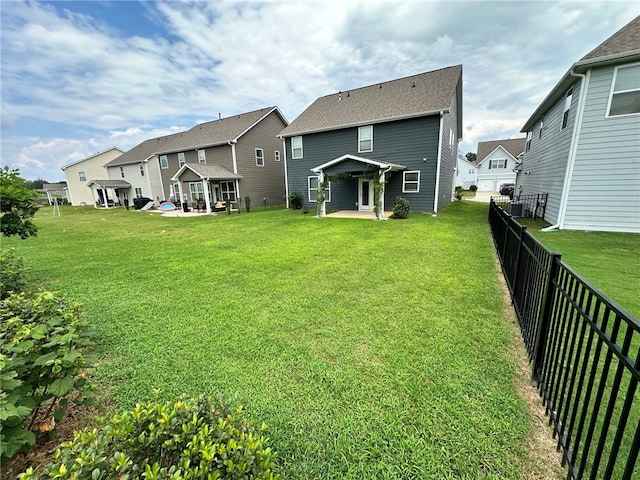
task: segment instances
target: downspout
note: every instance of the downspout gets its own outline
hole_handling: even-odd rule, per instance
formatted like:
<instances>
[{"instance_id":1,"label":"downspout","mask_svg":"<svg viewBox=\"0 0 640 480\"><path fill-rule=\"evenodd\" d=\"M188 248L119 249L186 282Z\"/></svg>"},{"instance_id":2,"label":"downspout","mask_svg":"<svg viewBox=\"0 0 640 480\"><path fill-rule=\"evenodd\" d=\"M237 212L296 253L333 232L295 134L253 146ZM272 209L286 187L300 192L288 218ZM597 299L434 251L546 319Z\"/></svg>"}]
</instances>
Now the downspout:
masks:
<instances>
[{"instance_id":1,"label":"downspout","mask_svg":"<svg viewBox=\"0 0 640 480\"><path fill-rule=\"evenodd\" d=\"M150 198L154 199L153 191L152 191L150 178L148 164L149 160L155 155L152 155L143 160L143 169L144 167L147 183L147 185L149 193Z\"/></svg>"},{"instance_id":2,"label":"downspout","mask_svg":"<svg viewBox=\"0 0 640 480\"><path fill-rule=\"evenodd\" d=\"M287 159L286 142L284 138L282 138L283 147L284 163L285 188L285 200L286 208L289 209L289 192L287 164Z\"/></svg>"},{"instance_id":3,"label":"downspout","mask_svg":"<svg viewBox=\"0 0 640 480\"><path fill-rule=\"evenodd\" d=\"M441 165L442 143L443 119L444 111L440 111L440 120L438 141L437 162L434 198L434 214L437 214L438 208L439 177L440 173Z\"/></svg>"},{"instance_id":4,"label":"downspout","mask_svg":"<svg viewBox=\"0 0 640 480\"><path fill-rule=\"evenodd\" d=\"M587 75L574 72L573 67L569 75L581 78L584 88L581 88L578 106L570 147L567 168L565 174L564 182L558 215L557 223L540 230L546 232L563 228L568 200L571 181L577 155L578 144L586 102L588 85L590 79L591 69L587 70Z\"/></svg>"},{"instance_id":5,"label":"downspout","mask_svg":"<svg viewBox=\"0 0 640 480\"><path fill-rule=\"evenodd\" d=\"M232 140L227 142L231 147L232 151L232 159L233 173L237 175L238 175L237 157L236 152L236 148L237 140ZM236 191L236 195L237 199L241 198L240 196L239 185L239 181L235 180Z\"/></svg>"}]
</instances>

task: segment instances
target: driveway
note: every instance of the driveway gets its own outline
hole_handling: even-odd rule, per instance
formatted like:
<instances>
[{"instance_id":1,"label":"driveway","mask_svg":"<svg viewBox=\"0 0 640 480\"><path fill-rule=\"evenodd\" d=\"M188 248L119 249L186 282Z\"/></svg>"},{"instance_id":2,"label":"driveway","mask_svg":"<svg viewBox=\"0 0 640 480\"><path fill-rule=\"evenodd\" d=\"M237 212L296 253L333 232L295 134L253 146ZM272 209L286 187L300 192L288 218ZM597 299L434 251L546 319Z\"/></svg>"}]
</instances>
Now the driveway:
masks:
<instances>
[{"instance_id":1,"label":"driveway","mask_svg":"<svg viewBox=\"0 0 640 480\"><path fill-rule=\"evenodd\" d=\"M476 191L476 195L475 198L471 198L465 197L465 200L472 201L480 202L489 203L491 196L496 196L500 195L499 192L495 191Z\"/></svg>"}]
</instances>

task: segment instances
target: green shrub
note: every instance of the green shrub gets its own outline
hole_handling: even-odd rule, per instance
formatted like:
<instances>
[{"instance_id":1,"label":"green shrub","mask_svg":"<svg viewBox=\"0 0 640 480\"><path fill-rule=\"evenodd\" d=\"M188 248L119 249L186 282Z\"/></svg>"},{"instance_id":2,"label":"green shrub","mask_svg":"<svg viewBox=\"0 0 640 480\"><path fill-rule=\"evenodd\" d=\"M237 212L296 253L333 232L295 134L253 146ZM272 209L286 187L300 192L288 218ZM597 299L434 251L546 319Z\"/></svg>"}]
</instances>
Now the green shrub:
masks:
<instances>
[{"instance_id":1,"label":"green shrub","mask_svg":"<svg viewBox=\"0 0 640 480\"><path fill-rule=\"evenodd\" d=\"M276 454L266 445L267 441L263 435L264 425L256 431L251 423L242 413L242 407L230 408L227 402L202 396L196 399L182 398L175 402L138 404L133 410L115 416L98 428L75 432L73 441L63 442L56 452L52 463L46 467L42 476L31 468L18 477L22 480L34 480L40 478L71 479L75 478L110 479L132 478L163 479L275 479L280 477L273 471Z\"/></svg>"},{"instance_id":2,"label":"green shrub","mask_svg":"<svg viewBox=\"0 0 640 480\"><path fill-rule=\"evenodd\" d=\"M408 218L410 211L410 204L408 200L403 197L399 196L395 200L393 206L392 214L391 218L398 219L404 219Z\"/></svg>"},{"instance_id":3,"label":"green shrub","mask_svg":"<svg viewBox=\"0 0 640 480\"><path fill-rule=\"evenodd\" d=\"M81 376L90 361L85 350L92 345L91 337L93 332L81 314L79 304L64 299L51 292L40 292L32 294L23 292L19 294L11 294L0 302L0 362L2 369L2 380L0 398L0 459L10 459L16 452L27 449L35 443L37 431L51 431L64 416L66 406L70 400L80 403L88 403L90 391L87 379Z\"/></svg>"},{"instance_id":4,"label":"green shrub","mask_svg":"<svg viewBox=\"0 0 640 480\"><path fill-rule=\"evenodd\" d=\"M0 251L0 299L6 298L10 292L19 293L24 291L27 286L27 282L24 275L25 271L22 258L17 256L13 247Z\"/></svg>"},{"instance_id":5,"label":"green shrub","mask_svg":"<svg viewBox=\"0 0 640 480\"><path fill-rule=\"evenodd\" d=\"M291 209L295 209L296 210L301 208L302 207L303 197L302 193L298 191L293 191L289 196L289 205Z\"/></svg>"},{"instance_id":6,"label":"green shrub","mask_svg":"<svg viewBox=\"0 0 640 480\"><path fill-rule=\"evenodd\" d=\"M472 192L476 192L478 188L476 185L471 185L469 188L470 191Z\"/></svg>"},{"instance_id":7,"label":"green shrub","mask_svg":"<svg viewBox=\"0 0 640 480\"><path fill-rule=\"evenodd\" d=\"M464 191L462 187L458 186L456 187L455 188L455 193L454 195L457 201L461 201L464 195Z\"/></svg>"}]
</instances>

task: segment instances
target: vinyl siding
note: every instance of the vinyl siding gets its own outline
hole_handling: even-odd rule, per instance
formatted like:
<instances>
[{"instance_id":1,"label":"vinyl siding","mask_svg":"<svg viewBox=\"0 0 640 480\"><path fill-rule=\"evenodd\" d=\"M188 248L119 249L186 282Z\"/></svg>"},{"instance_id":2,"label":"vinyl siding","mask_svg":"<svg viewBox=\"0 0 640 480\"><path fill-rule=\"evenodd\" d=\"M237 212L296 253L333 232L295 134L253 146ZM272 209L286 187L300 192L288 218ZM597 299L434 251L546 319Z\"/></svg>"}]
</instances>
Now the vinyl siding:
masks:
<instances>
[{"instance_id":1,"label":"vinyl siding","mask_svg":"<svg viewBox=\"0 0 640 480\"><path fill-rule=\"evenodd\" d=\"M572 134L575 127L576 113L582 91L582 79L577 79L573 86L573 92L567 127L561 130L565 99L564 95L544 116L544 129L542 138L540 138L540 121L533 127L530 151L524 153L521 172L518 174L516 192L522 187L522 194L548 193L548 201L544 219L553 224L557 222L568 160Z\"/></svg>"},{"instance_id":2,"label":"vinyl siding","mask_svg":"<svg viewBox=\"0 0 640 480\"><path fill-rule=\"evenodd\" d=\"M515 183L516 179L516 175L513 171L516 165L516 161L511 154L501 147L499 147L485 157L481 164L478 165L477 172L477 182L478 190L483 191L490 191L497 192L501 183ZM506 159L507 163L506 168L489 168L491 160ZM484 187L488 184L492 185L489 189Z\"/></svg>"},{"instance_id":3,"label":"vinyl siding","mask_svg":"<svg viewBox=\"0 0 640 480\"><path fill-rule=\"evenodd\" d=\"M408 199L413 211L433 211L439 123L439 116L422 117L422 118L374 124L374 151L365 153L358 153L358 127L303 135L303 159L292 159L291 150L291 138L286 139L289 192L300 191L303 195L304 205L314 209L315 203L309 202L308 195L307 178L314 175L311 169L346 154L386 161L406 166L407 171L420 170L420 193L402 193L402 172L393 172L385 186L385 197L384 210L391 210L396 196L402 196ZM327 210L357 210L357 180L348 180L340 182L333 182L331 188L331 202L327 203ZM332 167L332 172L337 172L341 169Z\"/></svg>"},{"instance_id":4,"label":"vinyl siding","mask_svg":"<svg viewBox=\"0 0 640 480\"><path fill-rule=\"evenodd\" d=\"M456 98L454 95L450 111L452 113L445 113L442 118L443 124L441 143L441 164L438 187L438 196L437 209L440 210L450 203L453 197L454 191L455 175L458 141L457 135ZM453 132L453 142L450 146L450 132Z\"/></svg>"},{"instance_id":5,"label":"vinyl siding","mask_svg":"<svg viewBox=\"0 0 640 480\"><path fill-rule=\"evenodd\" d=\"M108 167L107 170L109 179L116 180L123 180L131 184L131 188L129 190L121 189L122 193L126 193L129 203L132 204L132 202L135 197L135 188L142 188L142 196L150 198L158 203L156 197L160 197L160 192L150 191L147 173L147 169L145 169L145 176L140 175L140 162L118 166ZM124 177L121 176L120 166L124 171ZM108 188L110 199L112 190Z\"/></svg>"},{"instance_id":6,"label":"vinyl siding","mask_svg":"<svg viewBox=\"0 0 640 480\"><path fill-rule=\"evenodd\" d=\"M592 70L590 80L572 178L570 184L564 224L562 228L571 229L631 232L640 232L640 115L606 118L607 108L614 68L610 66Z\"/></svg>"},{"instance_id":7,"label":"vinyl siding","mask_svg":"<svg viewBox=\"0 0 640 480\"><path fill-rule=\"evenodd\" d=\"M224 167L233 172L233 164L232 159L231 146L227 145L221 145L219 146L205 148L206 162L207 165L219 165ZM179 171L178 152L167 154L168 164L168 169L160 169L159 157L153 161L156 163L162 178L162 183L164 190L168 197L169 187L173 182L170 178ZM185 163L191 163L198 164L198 159L197 148L183 152L185 155Z\"/></svg>"},{"instance_id":8,"label":"vinyl siding","mask_svg":"<svg viewBox=\"0 0 640 480\"><path fill-rule=\"evenodd\" d=\"M237 173L243 177L239 182L240 194L244 202L244 197L250 196L252 206L262 205L263 199L267 200L267 205L284 205L286 200L285 195L284 165L281 139L276 136L287 126L275 110L240 138L236 146L236 153L238 169ZM263 148L264 158L264 167L256 166L255 148ZM279 163L274 160L274 153L277 149L281 155ZM232 171L233 167L226 167Z\"/></svg>"},{"instance_id":9,"label":"vinyl siding","mask_svg":"<svg viewBox=\"0 0 640 480\"><path fill-rule=\"evenodd\" d=\"M111 150L95 156L65 168L64 172L67 183L68 193L70 202L75 206L87 205L92 206L94 201L92 195L91 189L86 184L91 180L99 180L109 178L107 170L102 166L123 154L120 150ZM78 172L85 172L86 176L86 181L80 181L78 178Z\"/></svg>"}]
</instances>

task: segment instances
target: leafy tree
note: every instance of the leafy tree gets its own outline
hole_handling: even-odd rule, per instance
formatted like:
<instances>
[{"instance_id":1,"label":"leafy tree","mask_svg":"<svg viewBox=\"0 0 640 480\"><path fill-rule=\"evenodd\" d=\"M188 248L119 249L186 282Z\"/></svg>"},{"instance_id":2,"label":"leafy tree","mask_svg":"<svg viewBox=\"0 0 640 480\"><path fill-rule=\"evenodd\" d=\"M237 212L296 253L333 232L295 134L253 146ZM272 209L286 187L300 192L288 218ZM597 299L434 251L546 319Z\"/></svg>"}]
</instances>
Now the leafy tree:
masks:
<instances>
[{"instance_id":1,"label":"leafy tree","mask_svg":"<svg viewBox=\"0 0 640 480\"><path fill-rule=\"evenodd\" d=\"M466 157L468 161L473 163L476 162L477 156L476 158L476 153L469 152L464 156Z\"/></svg>"},{"instance_id":2,"label":"leafy tree","mask_svg":"<svg viewBox=\"0 0 640 480\"><path fill-rule=\"evenodd\" d=\"M0 221L2 234L6 236L19 235L23 240L28 237L37 235L37 227L31 220L38 209L36 202L37 195L32 189L28 188L24 179L19 176L19 171L6 166L0 170Z\"/></svg>"},{"instance_id":3,"label":"leafy tree","mask_svg":"<svg viewBox=\"0 0 640 480\"><path fill-rule=\"evenodd\" d=\"M37 190L42 190L44 184L49 182L43 179L39 178L35 180L29 180L25 181L25 184L27 188Z\"/></svg>"}]
</instances>

